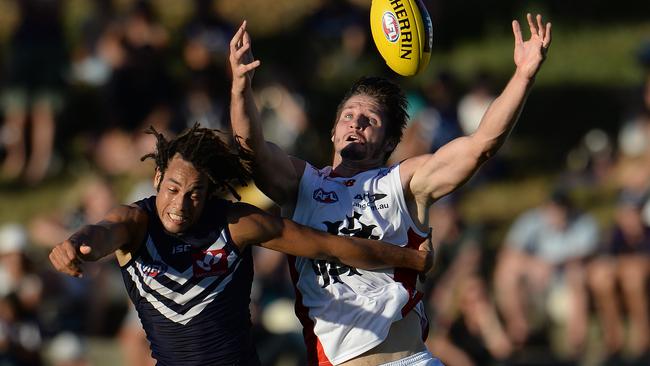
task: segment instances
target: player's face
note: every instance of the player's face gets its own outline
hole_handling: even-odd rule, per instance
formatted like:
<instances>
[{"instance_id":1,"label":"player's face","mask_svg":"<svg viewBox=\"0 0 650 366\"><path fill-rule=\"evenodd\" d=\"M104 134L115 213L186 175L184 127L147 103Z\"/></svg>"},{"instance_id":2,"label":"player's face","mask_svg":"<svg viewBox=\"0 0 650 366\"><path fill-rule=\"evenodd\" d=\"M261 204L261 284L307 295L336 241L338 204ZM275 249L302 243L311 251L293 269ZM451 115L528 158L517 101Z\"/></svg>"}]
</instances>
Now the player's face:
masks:
<instances>
[{"instance_id":1,"label":"player's face","mask_svg":"<svg viewBox=\"0 0 650 366\"><path fill-rule=\"evenodd\" d=\"M389 148L386 138L386 122L382 109L372 97L365 95L355 95L346 101L343 106L335 127L332 137L335 153L339 154L342 158L350 160L367 160L382 159Z\"/></svg>"},{"instance_id":2,"label":"player's face","mask_svg":"<svg viewBox=\"0 0 650 366\"><path fill-rule=\"evenodd\" d=\"M156 187L162 177L162 181L156 199L157 213L166 231L175 234L184 232L197 222L201 215L208 196L209 179L195 168L193 164L183 159L180 155L176 154L169 163L164 176L157 172L154 181Z\"/></svg>"}]
</instances>

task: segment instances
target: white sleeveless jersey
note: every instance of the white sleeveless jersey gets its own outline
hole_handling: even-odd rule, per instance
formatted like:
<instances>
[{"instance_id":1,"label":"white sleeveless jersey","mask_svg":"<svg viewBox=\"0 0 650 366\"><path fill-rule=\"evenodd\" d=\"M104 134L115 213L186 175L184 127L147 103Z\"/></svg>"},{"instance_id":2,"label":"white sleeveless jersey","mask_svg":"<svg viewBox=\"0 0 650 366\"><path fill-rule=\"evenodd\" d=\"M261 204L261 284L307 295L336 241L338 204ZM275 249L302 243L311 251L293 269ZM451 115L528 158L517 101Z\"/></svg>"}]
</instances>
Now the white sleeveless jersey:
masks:
<instances>
[{"instance_id":1,"label":"white sleeveless jersey","mask_svg":"<svg viewBox=\"0 0 650 366\"><path fill-rule=\"evenodd\" d=\"M290 268L296 291L296 312L303 325L310 365L336 365L353 358L379 345L386 337L392 323L400 319L415 307L424 325L426 321L420 299L423 295L415 290L416 271L402 269L375 271L368 271L319 260L315 260L299 257L289 257ZM401 246L416 248L425 240L427 235L415 226L408 212L399 175L399 165L371 170L347 178L330 176L331 167L318 170L307 164L300 182L298 197L293 217L294 221L328 233L381 240Z\"/></svg>"}]
</instances>

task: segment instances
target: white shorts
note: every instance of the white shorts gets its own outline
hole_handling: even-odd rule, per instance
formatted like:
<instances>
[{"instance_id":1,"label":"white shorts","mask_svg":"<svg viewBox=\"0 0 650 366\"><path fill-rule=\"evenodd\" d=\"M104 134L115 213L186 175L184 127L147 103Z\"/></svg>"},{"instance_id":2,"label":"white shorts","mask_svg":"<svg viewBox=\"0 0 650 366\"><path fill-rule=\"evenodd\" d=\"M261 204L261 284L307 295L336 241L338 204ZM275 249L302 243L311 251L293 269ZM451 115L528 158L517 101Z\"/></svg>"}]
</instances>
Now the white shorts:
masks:
<instances>
[{"instance_id":1,"label":"white shorts","mask_svg":"<svg viewBox=\"0 0 650 366\"><path fill-rule=\"evenodd\" d=\"M402 359L379 365L380 366L444 366L441 361L436 358L428 351L423 351Z\"/></svg>"}]
</instances>

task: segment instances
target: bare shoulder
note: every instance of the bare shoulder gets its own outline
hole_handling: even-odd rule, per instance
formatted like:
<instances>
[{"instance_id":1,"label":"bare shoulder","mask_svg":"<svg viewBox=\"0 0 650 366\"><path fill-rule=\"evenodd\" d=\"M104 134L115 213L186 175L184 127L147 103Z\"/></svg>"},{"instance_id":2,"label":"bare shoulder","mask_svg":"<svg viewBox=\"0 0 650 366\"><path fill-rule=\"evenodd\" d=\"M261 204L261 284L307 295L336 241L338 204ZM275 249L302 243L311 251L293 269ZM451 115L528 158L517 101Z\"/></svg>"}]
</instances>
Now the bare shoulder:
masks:
<instances>
[{"instance_id":1,"label":"bare shoulder","mask_svg":"<svg viewBox=\"0 0 650 366\"><path fill-rule=\"evenodd\" d=\"M133 253L137 252L139 248L143 243L148 225L148 214L142 209L135 205L120 205L110 210L105 216L104 221L113 224L121 225L125 230L119 230L126 232L126 238L125 242L115 253L117 259L120 266L124 266L132 259Z\"/></svg>"},{"instance_id":2,"label":"bare shoulder","mask_svg":"<svg viewBox=\"0 0 650 366\"><path fill-rule=\"evenodd\" d=\"M416 172L418 168L422 168L423 165L431 158L433 154L425 154L409 158L400 163L400 177L403 188L408 189L411 180Z\"/></svg>"},{"instance_id":3,"label":"bare shoulder","mask_svg":"<svg viewBox=\"0 0 650 366\"><path fill-rule=\"evenodd\" d=\"M120 205L113 208L107 213L105 217L105 221L116 223L121 223L146 224L148 220L148 216L146 212L141 208L136 205Z\"/></svg>"}]
</instances>

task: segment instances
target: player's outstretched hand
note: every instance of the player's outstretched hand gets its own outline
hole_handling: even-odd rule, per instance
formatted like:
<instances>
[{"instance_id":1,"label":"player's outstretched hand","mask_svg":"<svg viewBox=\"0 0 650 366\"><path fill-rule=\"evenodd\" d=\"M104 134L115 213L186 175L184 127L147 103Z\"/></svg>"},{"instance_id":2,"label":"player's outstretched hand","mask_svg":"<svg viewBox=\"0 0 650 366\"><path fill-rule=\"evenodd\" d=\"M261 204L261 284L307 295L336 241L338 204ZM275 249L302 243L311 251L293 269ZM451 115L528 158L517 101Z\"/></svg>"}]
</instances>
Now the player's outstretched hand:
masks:
<instances>
[{"instance_id":1,"label":"player's outstretched hand","mask_svg":"<svg viewBox=\"0 0 650 366\"><path fill-rule=\"evenodd\" d=\"M51 262L57 271L76 277L82 277L83 271L82 265L83 261L82 257L90 255L92 251L91 247L87 246L83 242L79 242L71 238L64 241L54 247L49 256Z\"/></svg>"},{"instance_id":2,"label":"player's outstretched hand","mask_svg":"<svg viewBox=\"0 0 650 366\"><path fill-rule=\"evenodd\" d=\"M258 60L254 60L251 48L251 40L246 28L247 22L244 20L238 30L233 37L230 43L230 52L229 59L232 75L232 93L242 93L246 87L250 85L255 69L262 63Z\"/></svg>"},{"instance_id":3,"label":"player's outstretched hand","mask_svg":"<svg viewBox=\"0 0 650 366\"><path fill-rule=\"evenodd\" d=\"M530 79L534 78L541 66L545 58L551 42L551 23L543 24L541 15L537 13L535 20L529 12L527 19L531 34L530 39L524 42L521 29L518 21L513 20L512 25L515 43L514 52L514 61L517 68L517 73Z\"/></svg>"}]
</instances>

